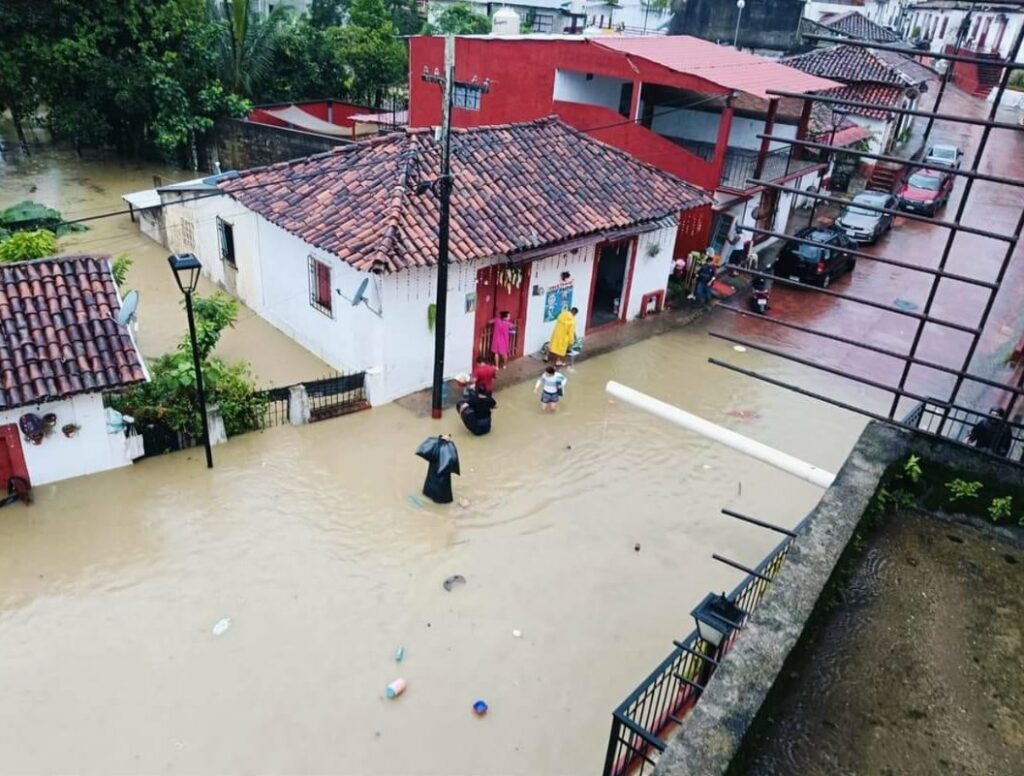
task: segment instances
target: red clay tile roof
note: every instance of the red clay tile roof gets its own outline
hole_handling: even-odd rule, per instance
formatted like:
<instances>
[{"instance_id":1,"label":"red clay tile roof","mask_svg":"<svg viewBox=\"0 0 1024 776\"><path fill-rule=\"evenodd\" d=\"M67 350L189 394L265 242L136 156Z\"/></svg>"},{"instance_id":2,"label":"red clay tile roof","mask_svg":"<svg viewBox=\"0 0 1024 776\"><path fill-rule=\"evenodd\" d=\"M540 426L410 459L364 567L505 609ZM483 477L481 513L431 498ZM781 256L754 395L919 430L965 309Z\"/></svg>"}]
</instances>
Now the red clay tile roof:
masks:
<instances>
[{"instance_id":1,"label":"red clay tile roof","mask_svg":"<svg viewBox=\"0 0 1024 776\"><path fill-rule=\"evenodd\" d=\"M142 360L126 327L118 324L114 318L120 310L120 299L111 273L109 256L67 256L24 262L0 264L0 410L65 398L78 394L121 388L147 379Z\"/></svg>"},{"instance_id":2,"label":"red clay tile roof","mask_svg":"<svg viewBox=\"0 0 1024 776\"><path fill-rule=\"evenodd\" d=\"M841 89L824 92L823 95L847 100L870 103L879 106L875 109L856 107L846 107L849 113L866 117L885 120L893 115L889 109L899 107L905 93L905 89L901 87L867 83L850 85ZM831 114L832 106L821 103L828 113L823 115Z\"/></svg>"},{"instance_id":3,"label":"red clay tile roof","mask_svg":"<svg viewBox=\"0 0 1024 776\"><path fill-rule=\"evenodd\" d=\"M634 37L604 36L592 38L588 41L594 45L649 60L672 70L700 77L724 87L749 94L762 99L769 99L768 90L783 90L792 92L807 93L835 87L835 83L808 71L796 72L783 61L768 59L694 37L681 35Z\"/></svg>"},{"instance_id":4,"label":"red clay tile roof","mask_svg":"<svg viewBox=\"0 0 1024 776\"><path fill-rule=\"evenodd\" d=\"M859 83L868 82L904 86L917 86L937 76L934 72L911 59L895 52L875 51L860 47L839 44L833 47L812 50L806 53L782 58L782 63L805 72L847 83Z\"/></svg>"},{"instance_id":5,"label":"red clay tile roof","mask_svg":"<svg viewBox=\"0 0 1024 776\"><path fill-rule=\"evenodd\" d=\"M852 10L843 13L827 14L819 19L819 24L834 32L851 38L884 43L894 43L903 39L898 34L872 21L856 10Z\"/></svg>"},{"instance_id":6,"label":"red clay tile roof","mask_svg":"<svg viewBox=\"0 0 1024 776\"><path fill-rule=\"evenodd\" d=\"M524 123L453 130L451 143L454 183L451 214L451 258L457 262L511 254L609 230L654 221L712 201L701 190L549 117ZM241 172L238 177L218 183L221 189L255 212L313 246L330 252L362 272L379 268L389 272L436 264L438 201L433 193L416 194L417 183L435 178L439 167L439 148L430 129L394 134L339 148L324 154Z\"/></svg>"}]
</instances>

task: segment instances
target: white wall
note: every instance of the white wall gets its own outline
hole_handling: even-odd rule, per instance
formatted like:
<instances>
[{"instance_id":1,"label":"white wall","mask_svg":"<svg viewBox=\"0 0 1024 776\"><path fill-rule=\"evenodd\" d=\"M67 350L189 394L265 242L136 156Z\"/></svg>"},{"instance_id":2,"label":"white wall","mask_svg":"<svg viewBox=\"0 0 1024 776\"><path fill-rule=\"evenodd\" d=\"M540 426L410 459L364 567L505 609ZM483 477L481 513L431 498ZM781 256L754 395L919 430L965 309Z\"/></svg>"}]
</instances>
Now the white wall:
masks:
<instances>
[{"instance_id":1,"label":"white wall","mask_svg":"<svg viewBox=\"0 0 1024 776\"><path fill-rule=\"evenodd\" d=\"M585 7L588 24L597 25L603 15L605 27L625 25L627 33L645 32L651 34L665 31L660 28L671 20L672 9L668 7L660 10L646 6L639 0L619 0L619 4L614 7L602 2L587 2Z\"/></svg>"},{"instance_id":2,"label":"white wall","mask_svg":"<svg viewBox=\"0 0 1024 776\"><path fill-rule=\"evenodd\" d=\"M668 278L672 270L674 248L677 230L676 225L640 235L633 258L634 265L628 300L626 300L626 319L631 320L639 315L642 297L647 293L666 289ZM657 252L653 257L649 252L652 246L657 246Z\"/></svg>"},{"instance_id":3,"label":"white wall","mask_svg":"<svg viewBox=\"0 0 1024 776\"><path fill-rule=\"evenodd\" d=\"M127 453L126 441L123 433L108 434L101 393L78 395L66 400L27 406L0 412L0 425L17 424L20 417L27 412L41 415L53 412L57 415L56 427L38 446L22 439L21 444L31 483L34 487L70 478L128 465L133 462ZM81 426L76 436L67 439L60 429L69 422Z\"/></svg>"},{"instance_id":4,"label":"white wall","mask_svg":"<svg viewBox=\"0 0 1024 776\"><path fill-rule=\"evenodd\" d=\"M676 110L659 113L655 107L655 116L652 123L652 129L660 134L686 139L711 143L716 143L721 118L720 114L693 110ZM765 132L765 122L761 119L755 119L734 115L731 125L728 146L756 150L760 148L761 140L757 135ZM773 134L783 137L796 138L797 125L776 123ZM785 143L773 141L770 146L770 150L785 147Z\"/></svg>"},{"instance_id":5,"label":"white wall","mask_svg":"<svg viewBox=\"0 0 1024 776\"><path fill-rule=\"evenodd\" d=\"M601 106L617 111L619 110L623 83L628 83L624 80L595 75L588 81L585 73L558 69L555 76L553 99L562 101Z\"/></svg>"}]
</instances>

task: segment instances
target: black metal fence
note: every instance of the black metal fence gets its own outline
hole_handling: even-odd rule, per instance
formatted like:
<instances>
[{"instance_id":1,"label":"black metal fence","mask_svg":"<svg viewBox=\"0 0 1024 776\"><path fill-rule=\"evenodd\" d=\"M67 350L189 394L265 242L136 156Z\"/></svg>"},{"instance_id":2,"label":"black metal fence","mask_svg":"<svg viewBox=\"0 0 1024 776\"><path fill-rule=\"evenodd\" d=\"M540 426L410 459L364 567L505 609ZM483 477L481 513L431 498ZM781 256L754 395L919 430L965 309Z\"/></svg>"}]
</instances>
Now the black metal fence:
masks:
<instances>
[{"instance_id":1,"label":"black metal fence","mask_svg":"<svg viewBox=\"0 0 1024 776\"><path fill-rule=\"evenodd\" d=\"M310 413L309 421L314 422L355 412L369 407L365 392L365 372L356 372L348 374L336 373L321 379L288 386L269 389L263 392L267 402L267 408L260 428L264 429L290 422L289 407L292 388L300 385L304 386L308 398Z\"/></svg>"},{"instance_id":2,"label":"black metal fence","mask_svg":"<svg viewBox=\"0 0 1024 776\"><path fill-rule=\"evenodd\" d=\"M719 662L742 630L736 630L720 647L715 658L708 657L715 652L694 630L685 639L675 642L675 648L665 659L614 711L603 772L603 776L643 776L652 770L660 753L665 750L667 737L699 699L701 689L713 675ZM761 562L727 597L746 613L740 624L744 624L761 599L776 576L791 545L792 537L787 536Z\"/></svg>"},{"instance_id":3,"label":"black metal fence","mask_svg":"<svg viewBox=\"0 0 1024 776\"><path fill-rule=\"evenodd\" d=\"M932 434L967 444L972 428L989 416L984 413L958 406L951 406L937 400L917 403L903 419L904 424ZM1006 425L1010 438L1009 448L1005 454L1010 461L1021 462L1024 455L1024 426L1008 419Z\"/></svg>"}]
</instances>

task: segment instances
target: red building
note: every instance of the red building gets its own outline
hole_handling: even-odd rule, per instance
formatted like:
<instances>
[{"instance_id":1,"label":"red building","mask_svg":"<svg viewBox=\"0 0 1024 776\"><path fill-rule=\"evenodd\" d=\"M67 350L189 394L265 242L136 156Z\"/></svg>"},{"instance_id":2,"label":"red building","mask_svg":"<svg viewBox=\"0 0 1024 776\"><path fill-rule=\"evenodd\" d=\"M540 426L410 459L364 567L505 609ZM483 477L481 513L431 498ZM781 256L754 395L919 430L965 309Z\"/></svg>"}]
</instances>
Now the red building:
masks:
<instances>
[{"instance_id":1,"label":"red building","mask_svg":"<svg viewBox=\"0 0 1024 776\"><path fill-rule=\"evenodd\" d=\"M758 137L765 133L802 139L808 132L810 104L797 99L780 99L769 94L772 89L804 94L835 88L840 84L759 57L688 36L636 37L474 36L456 38L455 127L503 124L555 114L570 125L686 181L716 193L714 211L722 215L712 231L712 207L688 215L681 223L676 255L714 243L735 232L736 221L783 232L793 197L750 184L749 180L792 181L802 189L814 183L821 164L804 158L788 144ZM410 127L439 125L441 102L438 84L423 79L423 73L442 70L443 38L422 36L410 39Z\"/></svg>"}]
</instances>

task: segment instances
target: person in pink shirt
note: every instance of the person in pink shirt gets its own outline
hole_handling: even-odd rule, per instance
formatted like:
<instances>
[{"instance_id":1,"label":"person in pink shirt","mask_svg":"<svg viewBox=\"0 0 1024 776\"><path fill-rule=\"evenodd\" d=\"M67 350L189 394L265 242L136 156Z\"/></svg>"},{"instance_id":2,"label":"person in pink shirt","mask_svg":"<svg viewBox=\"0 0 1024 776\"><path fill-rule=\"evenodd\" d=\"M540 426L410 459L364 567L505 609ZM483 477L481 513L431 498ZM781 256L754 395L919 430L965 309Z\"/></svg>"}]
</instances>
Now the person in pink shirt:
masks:
<instances>
[{"instance_id":1,"label":"person in pink shirt","mask_svg":"<svg viewBox=\"0 0 1024 776\"><path fill-rule=\"evenodd\" d=\"M494 356L495 363L498 368L504 368L507 364L510 347L510 341L512 322L508 310L500 312L499 316L492 320L491 351Z\"/></svg>"}]
</instances>

